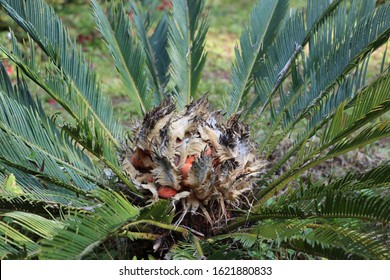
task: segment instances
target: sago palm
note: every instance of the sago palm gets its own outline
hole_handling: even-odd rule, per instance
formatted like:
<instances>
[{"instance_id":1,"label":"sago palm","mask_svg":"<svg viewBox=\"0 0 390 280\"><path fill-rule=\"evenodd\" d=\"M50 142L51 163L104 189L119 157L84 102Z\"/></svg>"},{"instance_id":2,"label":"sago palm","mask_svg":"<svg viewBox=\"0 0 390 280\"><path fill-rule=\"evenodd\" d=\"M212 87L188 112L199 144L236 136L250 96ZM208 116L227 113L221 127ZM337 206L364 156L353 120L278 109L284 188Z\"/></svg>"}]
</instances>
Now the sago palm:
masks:
<instances>
[{"instance_id":1,"label":"sago palm","mask_svg":"<svg viewBox=\"0 0 390 280\"><path fill-rule=\"evenodd\" d=\"M327 178L309 175L317 165L390 136L390 125L387 112L390 107L389 61L386 52L390 29L390 3L376 6L376 1L343 0L325 1L309 0L306 9L290 10L288 0L261 0L255 4L235 51L230 83L224 95L222 108L211 107L208 100L213 93L199 92L198 87L206 60L205 42L209 23L204 0L172 0L172 9L163 15L150 13L140 3L112 1L106 11L94 0L91 5L96 25L105 41L129 98L128 106L135 110L132 127L123 126L114 119L112 106L87 58L71 38L53 9L43 1L0 0L1 6L29 36L21 43L12 33L12 47L0 46L2 52L18 67L17 81L12 81L2 66L0 78L0 258L78 259L114 257L112 258L231 259L272 258L389 259L390 169L387 159L380 164L358 174L345 169L343 174ZM385 50L382 64L366 79L370 55L380 47ZM50 115L38 98L46 93L64 109Z\"/></svg>"}]
</instances>

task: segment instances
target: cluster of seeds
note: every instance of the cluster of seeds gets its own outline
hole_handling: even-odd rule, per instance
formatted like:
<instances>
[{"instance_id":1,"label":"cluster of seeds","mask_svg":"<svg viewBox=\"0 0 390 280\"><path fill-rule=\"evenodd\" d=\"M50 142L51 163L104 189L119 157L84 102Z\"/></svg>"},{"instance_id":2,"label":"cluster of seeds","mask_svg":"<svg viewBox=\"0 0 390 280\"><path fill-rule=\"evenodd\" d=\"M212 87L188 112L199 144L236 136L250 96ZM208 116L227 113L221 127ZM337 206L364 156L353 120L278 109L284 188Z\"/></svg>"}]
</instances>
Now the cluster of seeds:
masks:
<instances>
[{"instance_id":1,"label":"cluster of seeds","mask_svg":"<svg viewBox=\"0 0 390 280\"><path fill-rule=\"evenodd\" d=\"M183 202L184 213L189 211L196 212L199 207L211 223L212 219L205 208L211 202L217 202L221 214L225 213L225 204L239 205L244 193L252 191L255 181L264 169L267 162L257 155L255 145L250 141L248 126L239 121L239 114L233 115L226 121L221 111L209 111L209 104L205 96L187 106L177 113L175 105L170 98L165 99L162 104L146 114L142 123L135 126L133 138L130 145L125 145L122 160L123 166L136 186L141 190L146 190L153 202L160 198Z\"/></svg>"}]
</instances>

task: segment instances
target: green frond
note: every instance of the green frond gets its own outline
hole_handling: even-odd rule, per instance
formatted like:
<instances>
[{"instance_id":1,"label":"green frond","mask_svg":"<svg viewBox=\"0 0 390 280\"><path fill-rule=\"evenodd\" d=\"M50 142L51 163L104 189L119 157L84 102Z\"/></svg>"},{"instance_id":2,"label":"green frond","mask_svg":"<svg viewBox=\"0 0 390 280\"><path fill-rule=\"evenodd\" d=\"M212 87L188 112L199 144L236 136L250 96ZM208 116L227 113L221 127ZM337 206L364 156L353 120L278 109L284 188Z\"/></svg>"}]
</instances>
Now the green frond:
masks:
<instances>
[{"instance_id":1,"label":"green frond","mask_svg":"<svg viewBox=\"0 0 390 280\"><path fill-rule=\"evenodd\" d=\"M98 189L90 195L100 202L98 207L94 208L94 212L90 215L80 215L76 213L70 215L63 221L64 225L64 229L56 231L52 239L46 239L42 241L42 252L39 258L46 259L80 259L86 256L93 251L93 249L106 239L115 234L127 223L137 218L139 214L139 210L130 204L124 197L117 193Z\"/></svg>"},{"instance_id":2,"label":"green frond","mask_svg":"<svg viewBox=\"0 0 390 280\"><path fill-rule=\"evenodd\" d=\"M304 205L309 201L322 201L325 196L329 193L336 194L343 193L355 197L363 192L369 196L371 192L375 195L382 195L383 188L390 185L390 164L385 163L363 174L356 174L348 173L342 178L332 181L327 184L312 184L310 181L306 186L302 186L294 190L289 191L288 193L279 197L276 203L279 206L287 204L301 205L301 201Z\"/></svg>"},{"instance_id":3,"label":"green frond","mask_svg":"<svg viewBox=\"0 0 390 280\"><path fill-rule=\"evenodd\" d=\"M225 235L221 236L222 235L210 238L204 240L200 240L192 238L191 240L181 241L176 244L172 248L167 254L166 256L168 259L179 260L198 260L202 259L213 260L235 260L233 259L242 260L248 258L247 252L236 246L230 242L226 244L219 242L219 241L224 239ZM231 238L232 236L228 237Z\"/></svg>"},{"instance_id":4,"label":"green frond","mask_svg":"<svg viewBox=\"0 0 390 280\"><path fill-rule=\"evenodd\" d=\"M56 230L63 228L63 223L59 221L46 219L40 216L28 213L15 211L16 212L11 212L1 213L0 216L3 221L11 221L9 222L15 225L18 225L42 238L49 239L53 238Z\"/></svg>"},{"instance_id":5,"label":"green frond","mask_svg":"<svg viewBox=\"0 0 390 280\"><path fill-rule=\"evenodd\" d=\"M65 211L73 210L74 211L90 211L93 207L93 202L89 200L84 196L76 195L53 184L48 183L38 179L31 175L26 174L22 171L15 169L8 168L16 173L3 174L3 169L0 173L0 210L12 209L18 211L22 211L41 215L45 217L54 216L59 216Z\"/></svg>"},{"instance_id":6,"label":"green frond","mask_svg":"<svg viewBox=\"0 0 390 280\"><path fill-rule=\"evenodd\" d=\"M16 212L0 212L0 259L23 259L35 257L41 252L41 247L38 241L36 241L38 238L49 239L53 238L55 231L63 228L62 222L46 219L40 216L28 213L14 211Z\"/></svg>"},{"instance_id":7,"label":"green frond","mask_svg":"<svg viewBox=\"0 0 390 280\"><path fill-rule=\"evenodd\" d=\"M30 257L34 256L38 254L41 247L35 242L7 224L0 221L0 259L4 259L8 258L13 259L18 259Z\"/></svg>"},{"instance_id":8,"label":"green frond","mask_svg":"<svg viewBox=\"0 0 390 280\"><path fill-rule=\"evenodd\" d=\"M254 208L253 212L245 217L239 217L228 226L229 231L258 222L258 229L262 229L262 234L251 231L250 234L260 240L267 239L284 241L287 247L296 242L301 245L302 251L313 254L313 249L318 255L334 259L339 258L345 259L350 249L343 252L339 249L343 246L349 248L349 241L342 245L333 242L340 238L339 234L343 237L349 236L355 239L350 242L358 242L356 249L356 258L386 259L390 253L386 244L386 228L390 220L390 200L386 190L390 183L389 171L390 165L384 164L360 175L348 174L344 177L326 184L313 184L309 182L308 186L302 186L294 190L287 190L285 194L278 197L268 206L260 205ZM306 230L300 223L311 223L316 224L315 228L318 233L309 235L303 234ZM265 234L264 227L268 222L273 224ZM335 239L321 240L322 236ZM313 246L312 251L303 248ZM337 252L342 253L338 256L333 254ZM290 221L301 221L297 224ZM283 225L279 230L278 224ZM248 242L257 240L252 238ZM290 236L295 238L289 240ZM275 235L270 234L274 231ZM321 243L326 240L325 244Z\"/></svg>"},{"instance_id":9,"label":"green frond","mask_svg":"<svg viewBox=\"0 0 390 280\"><path fill-rule=\"evenodd\" d=\"M182 242L178 242L174 247L169 254L170 259L175 260L196 260L200 258L196 255L196 249L193 243Z\"/></svg>"},{"instance_id":10,"label":"green frond","mask_svg":"<svg viewBox=\"0 0 390 280\"><path fill-rule=\"evenodd\" d=\"M0 148L0 160L4 168L16 176L25 193L47 195L54 193L67 194L70 199L77 194L82 194L95 188L100 171L80 149L72 144L70 140L62 135L53 120L46 116L39 104L33 101L23 82L19 81L19 85L10 92L3 92L11 87L0 88L0 140L2 144ZM18 104L17 100L24 100ZM29 107L22 105L29 103ZM2 76L6 82L6 76Z\"/></svg>"},{"instance_id":11,"label":"green frond","mask_svg":"<svg viewBox=\"0 0 390 280\"><path fill-rule=\"evenodd\" d=\"M160 200L151 205L143 208L140 212L138 219L141 220L152 220L168 224L172 223L173 218L175 213L172 208L173 208L172 204L167 200Z\"/></svg>"},{"instance_id":12,"label":"green frond","mask_svg":"<svg viewBox=\"0 0 390 280\"><path fill-rule=\"evenodd\" d=\"M282 0L276 1L258 1L254 7L251 14L248 25L240 37L240 48L236 47L235 52L236 60L233 64L231 78L232 85L228 90L228 102L226 111L230 115L238 111L242 106L243 101L253 84L254 79L253 75L261 59L261 57L268 48L273 40L277 31L281 24L288 9L288 1Z\"/></svg>"},{"instance_id":13,"label":"green frond","mask_svg":"<svg viewBox=\"0 0 390 280\"><path fill-rule=\"evenodd\" d=\"M299 188L295 191L281 197L279 202L275 203L273 207L269 207L261 206L257 207L255 214L249 220L265 219L269 218L280 219L284 219L294 217L306 218L311 217L344 218L348 218L361 219L365 221L369 220L381 223L389 223L390 217L390 202L388 197L383 197L383 188L375 191L374 187L386 186L390 182L382 183L379 185L374 182L368 182L366 183L353 180L348 181L344 179L328 186L320 186L308 188Z\"/></svg>"},{"instance_id":14,"label":"green frond","mask_svg":"<svg viewBox=\"0 0 390 280\"><path fill-rule=\"evenodd\" d=\"M207 18L202 18L202 13L205 2L204 0L188 0L184 1L178 0L172 0L173 9L168 21L168 53L171 63L170 73L171 77L170 83L173 94L179 109L183 107L191 102L191 98L195 97L197 87L201 77L201 73L206 60L206 54L204 50L206 34L208 29L208 23Z\"/></svg>"},{"instance_id":15,"label":"green frond","mask_svg":"<svg viewBox=\"0 0 390 280\"><path fill-rule=\"evenodd\" d=\"M106 133L107 137L112 143L117 144L117 137L121 135L121 127L113 120L113 110L111 104L107 98L102 94L100 86L96 79L96 75L94 71L79 48L73 43L69 37L67 29L63 27L62 22L51 7L44 0L31 1L15 0L17 1L1 0L0 4L7 12L29 35L40 47L43 51L50 59L58 70L63 74L63 79L66 83L68 87L72 88L74 94L78 96L82 102L79 106L85 108L85 114L90 115L95 119L96 125ZM41 86L41 84L38 80L37 84ZM27 76L31 77L26 73ZM51 26L51 28L46 27Z\"/></svg>"},{"instance_id":16,"label":"green frond","mask_svg":"<svg viewBox=\"0 0 390 280\"><path fill-rule=\"evenodd\" d=\"M352 110L342 118L341 117L332 120L332 126L334 127L338 126L339 130L329 129L327 130L324 138L324 142L335 141L334 139L340 139L363 127L370 122L373 121L380 116L386 113L390 108L390 97L387 90L390 88L390 76L388 73L383 75L376 80L357 94L353 100L349 102L348 107L352 107ZM342 111L345 106L339 106L338 110Z\"/></svg>"},{"instance_id":17,"label":"green frond","mask_svg":"<svg viewBox=\"0 0 390 280\"><path fill-rule=\"evenodd\" d=\"M361 5L360 11L358 6L347 11L346 7L343 5L336 10L334 15L336 22L330 29L327 25L330 23L321 25L317 30L316 35L309 43L309 54L304 62L304 77L310 80L310 89L306 91L304 95L298 95L294 103L289 109L289 116L298 121L306 116L313 106L318 102L340 81L342 81L346 74L355 68L362 59L387 41L390 33L390 20L387 16L390 10L390 5L384 5L375 10L366 9L366 5ZM369 27L375 25L375 30ZM353 4L358 1L352 1Z\"/></svg>"},{"instance_id":18,"label":"green frond","mask_svg":"<svg viewBox=\"0 0 390 280\"><path fill-rule=\"evenodd\" d=\"M368 127L362 131L356 136L352 139L343 139L332 148L324 158L331 158L336 156L342 154L346 153L359 147L361 147L379 140L390 136L390 121L385 121L372 126Z\"/></svg>"},{"instance_id":19,"label":"green frond","mask_svg":"<svg viewBox=\"0 0 390 280\"><path fill-rule=\"evenodd\" d=\"M315 147L317 152L326 149L330 145L335 143L344 137L351 135L366 124L384 114L388 111L388 98L387 89L389 85L388 74L384 73L376 80L372 84L362 86L365 69L357 69L353 75L346 78L335 92L322 101L316 106L316 110L311 113L309 122L305 131L298 134L292 146L286 154L274 164L268 174L272 174L296 153L306 145L314 135L320 136L321 145ZM274 145L270 144L267 147L270 154L276 148L278 144L284 137L284 133L275 134L277 140ZM307 150L305 154L295 160L295 162L301 162L312 152L312 157L316 152ZM323 133L320 128L326 126ZM351 93L355 96L351 100ZM340 134L336 136L337 132L343 132ZM346 125L346 120L349 125Z\"/></svg>"},{"instance_id":20,"label":"green frond","mask_svg":"<svg viewBox=\"0 0 390 280\"><path fill-rule=\"evenodd\" d=\"M325 222L312 218L302 220L298 219L274 220L267 220L260 222L254 227L250 229L244 229L237 233L220 236L223 238L233 238L249 246L265 240L279 245L277 247L285 247L303 251L312 255L326 257L333 259L387 259L390 252L381 235L385 231L376 231L369 233L359 231L359 228L350 223L347 228L348 220L344 220L344 226Z\"/></svg>"},{"instance_id":21,"label":"green frond","mask_svg":"<svg viewBox=\"0 0 390 280\"><path fill-rule=\"evenodd\" d=\"M315 1L309 0L306 11L306 26L305 23L305 13L300 10L294 12L289 15L285 21L284 25L280 29L268 50L255 75L255 91L256 95L251 102L250 111L262 106L259 115L263 113L265 106L267 106L274 95L282 88L283 82L290 72L295 72L292 68L298 65L295 61L298 58L303 46L305 46L311 37L315 36L315 31L333 12L341 3L341 0L329 2L323 1ZM275 128L278 124L281 120L275 122ZM280 98L283 99L283 94L280 94Z\"/></svg>"},{"instance_id":22,"label":"green frond","mask_svg":"<svg viewBox=\"0 0 390 280\"><path fill-rule=\"evenodd\" d=\"M142 43L146 58L146 63L153 81L155 90L154 99L155 105L160 104L166 95L166 89L169 79L169 70L170 60L167 51L168 21L166 14L159 21L152 35L148 36L149 29L147 25L147 17L142 10L137 8L135 4L132 4L132 9L134 13L134 21L138 36L138 37Z\"/></svg>"},{"instance_id":23,"label":"green frond","mask_svg":"<svg viewBox=\"0 0 390 280\"><path fill-rule=\"evenodd\" d=\"M67 211L82 211L87 212L92 211L94 205L93 201L88 200L84 197L72 197L59 191L56 192L48 191L43 195L39 194L14 194L5 192L0 194L0 209L4 210L7 209L12 209L16 211L21 211L38 215L48 218L51 217L58 217ZM0 179L0 185L2 184ZM0 189L3 190L2 186Z\"/></svg>"},{"instance_id":24,"label":"green frond","mask_svg":"<svg viewBox=\"0 0 390 280\"><path fill-rule=\"evenodd\" d=\"M149 81L149 75L145 70L146 58L145 53L141 45L133 37L131 33L132 27L128 16L123 9L123 3L117 4L112 3L108 11L108 16L106 16L96 1L92 1L92 5L97 26L104 38L107 46L114 60L117 69L122 78L122 81L131 100L138 113L142 115L151 109L154 89L149 87L152 85Z\"/></svg>"},{"instance_id":25,"label":"green frond","mask_svg":"<svg viewBox=\"0 0 390 280\"><path fill-rule=\"evenodd\" d=\"M15 35L11 32L12 40L12 51L7 50L4 46L0 45L1 51L21 69L23 73L43 89L48 94L60 104L67 113L77 122L85 113L84 107L78 105L84 103L81 97L75 94L71 87L68 86L62 78L63 74L57 69L50 65L48 66L45 72L38 68L38 58L35 54L33 42L30 38L29 41L29 52L25 51L22 51L22 47L17 41ZM50 75L53 72L58 75Z\"/></svg>"},{"instance_id":26,"label":"green frond","mask_svg":"<svg viewBox=\"0 0 390 280\"><path fill-rule=\"evenodd\" d=\"M299 175L313 167L327 160L350 151L369 144L379 140L390 136L390 123L385 121L371 126L364 129L356 136L351 139L343 139L336 144L325 154L305 164L296 164L281 176L275 180L263 190L259 191L258 198L259 199L258 203L259 205L263 203L273 196L278 191L284 188L288 183ZM312 152L308 158L315 157L316 152Z\"/></svg>"},{"instance_id":27,"label":"green frond","mask_svg":"<svg viewBox=\"0 0 390 280\"><path fill-rule=\"evenodd\" d=\"M288 242L283 242L283 246L294 250L298 252L302 252L316 256L318 256L332 260L355 260L368 259L365 252L360 254L352 253L343 249L344 248L326 246L321 242L314 241L303 238L296 238L286 241Z\"/></svg>"},{"instance_id":28,"label":"green frond","mask_svg":"<svg viewBox=\"0 0 390 280\"><path fill-rule=\"evenodd\" d=\"M63 131L73 139L74 143L78 143L83 147L89 152L97 158L107 167L137 196L141 196L139 192L134 185L124 174L122 166L119 163L116 152L114 151L112 146L110 142L105 141L105 136L103 131L96 128L93 118L88 118L88 117L80 121L77 127L75 127L69 124L65 124L61 127Z\"/></svg>"},{"instance_id":29,"label":"green frond","mask_svg":"<svg viewBox=\"0 0 390 280\"><path fill-rule=\"evenodd\" d=\"M255 73L254 82L254 90L256 94L253 99L253 103L249 106L249 111L253 111L261 106L267 105L267 101L275 92L277 88L281 83L284 76L288 73L288 69L294 61L295 56L297 56L304 41L306 34L305 29L304 14L302 10L292 12L281 24L283 25L279 28L278 32L265 53L264 58L260 61Z\"/></svg>"},{"instance_id":30,"label":"green frond","mask_svg":"<svg viewBox=\"0 0 390 280\"><path fill-rule=\"evenodd\" d=\"M0 91L7 95L10 98L17 101L20 104L30 108L34 111L40 112L41 115L43 111L41 107L40 109L39 103L33 100L33 98L29 92L26 82L22 78L21 80L19 74L17 77L17 83L18 87L14 87L8 74L3 64L0 61Z\"/></svg>"},{"instance_id":31,"label":"green frond","mask_svg":"<svg viewBox=\"0 0 390 280\"><path fill-rule=\"evenodd\" d=\"M321 193L319 196L313 199L303 200L298 201L297 203L285 204L281 206L269 207L259 207L254 214L249 216L248 220L251 221L271 218L276 219L284 219L296 217L300 218L319 217L324 217L332 219L337 218L350 218L368 220L381 223L389 223L390 219L390 199L382 198L380 194L373 194L366 192L347 194L328 191L324 194Z\"/></svg>"},{"instance_id":32,"label":"green frond","mask_svg":"<svg viewBox=\"0 0 390 280\"><path fill-rule=\"evenodd\" d=\"M271 174L284 163L294 154L294 161L291 165L290 169L277 179L268 187L260 192L259 198L264 195L269 198L272 190L280 190L289 182L300 174L316 165L329 159L378 140L389 136L389 124L385 121L369 124L389 110L389 97L388 93L389 81L388 74L384 73L375 81L357 93L355 98L349 101L347 105L341 100L336 101L342 103L335 109L330 109L328 117L323 116L323 118L315 128L311 127L302 135L298 137L298 139L286 154L274 166L268 174ZM325 129L324 133L319 135L320 139L318 145L311 142L310 138L317 133L319 129L330 120L330 124ZM347 82L347 87L353 87L353 82ZM346 95L341 91L339 96L343 97ZM300 149L302 153L298 156ZM309 149L306 143L310 144Z\"/></svg>"},{"instance_id":33,"label":"green frond","mask_svg":"<svg viewBox=\"0 0 390 280\"><path fill-rule=\"evenodd\" d=\"M151 37L149 38L150 44L153 50L153 54L155 58L155 62L156 68L155 72L160 82L160 86L165 90L170 78L169 73L170 59L167 51L168 25L168 19L165 15L159 22L156 27Z\"/></svg>"},{"instance_id":34,"label":"green frond","mask_svg":"<svg viewBox=\"0 0 390 280\"><path fill-rule=\"evenodd\" d=\"M60 182L52 182L47 178L41 179L42 176L32 175L25 171L8 166L3 166L0 175L4 175L6 179L0 180L0 187L2 191L5 189L6 182L12 174L15 178L17 187L19 191L15 192L3 191L5 192L0 193L0 209L10 209L39 214L46 216L50 213L54 215L66 209L83 210L88 210L93 204L86 196L76 193L81 191L77 189L75 191L69 189L74 186L65 186Z\"/></svg>"},{"instance_id":35,"label":"green frond","mask_svg":"<svg viewBox=\"0 0 390 280\"><path fill-rule=\"evenodd\" d=\"M192 242L184 241L179 242L171 249L167 255L168 258L174 260L196 260L205 259L205 257L203 253L203 245L208 245L204 243L206 242L201 242L199 239L194 236L192 236ZM208 251L210 251L210 248L208 248Z\"/></svg>"},{"instance_id":36,"label":"green frond","mask_svg":"<svg viewBox=\"0 0 390 280\"><path fill-rule=\"evenodd\" d=\"M107 141L107 135L105 130L101 129L95 118L88 113L88 108L82 105L84 102L82 97L76 93L75 88L66 84L63 79L63 72L49 65L46 71L46 78L38 68L34 54L32 43L30 41L30 55L24 54L13 36L13 48L12 52L4 51L19 67L27 75L51 96L74 118L74 122L62 123L56 115L53 118L62 129L62 132L65 132L85 148L93 153L100 160L109 162L109 165L118 166L118 162L115 156L114 143ZM122 173L117 167L115 170L118 175Z\"/></svg>"},{"instance_id":37,"label":"green frond","mask_svg":"<svg viewBox=\"0 0 390 280\"><path fill-rule=\"evenodd\" d=\"M365 84L366 66L362 65L360 71L355 70L356 78L350 78L346 76L355 69L361 63L366 65L369 61L363 61L374 50L386 42L389 34L389 22L385 15L389 9L389 5L384 5L374 10L372 4L350 4L360 11L345 8L348 1L343 1L341 6L340 2L332 9L326 9L331 12L321 20L312 31L314 33L306 36L309 49L304 47L294 58L296 62L288 61L285 75L291 72L286 71L294 64L297 69L291 70L292 74L297 73L293 79L288 94L281 89L279 89L280 101L277 107L272 110L271 119L272 124L262 142L260 148L262 150L271 143L279 143L284 135L288 134L299 122L309 118L312 128L328 117L327 113L332 114L337 107L345 100L352 98L357 91L357 86ZM272 83L266 82L269 75L263 74L257 86L264 94L271 91L275 92L276 88L272 89ZM267 74L267 69L275 69L271 67L275 63L271 59L263 72ZM283 124L282 131L277 130ZM300 139L311 137L306 135ZM371 29L367 26L377 26ZM270 148L276 148L271 144ZM277 136L278 141L274 141ZM329 47L331 43L333 47Z\"/></svg>"},{"instance_id":38,"label":"green frond","mask_svg":"<svg viewBox=\"0 0 390 280\"><path fill-rule=\"evenodd\" d=\"M310 1L307 1L306 14L306 22L308 29L313 31L314 30L321 24L325 21L328 16L332 14L335 9L341 4L342 4L342 0L338 0L330 2L312 0L308 0ZM310 34L306 39L305 41L308 41L310 37Z\"/></svg>"},{"instance_id":39,"label":"green frond","mask_svg":"<svg viewBox=\"0 0 390 280\"><path fill-rule=\"evenodd\" d=\"M175 211L173 210L173 206L171 202L167 200L158 200L158 201L150 205L144 207L140 209L139 214L136 221L126 225L119 234L119 236L124 236L128 237L131 241L139 239L143 239L156 241L157 240L161 240L163 234L156 232L152 227L157 227L164 228L169 230L178 231L184 233L181 227L171 226L174 217Z\"/></svg>"},{"instance_id":40,"label":"green frond","mask_svg":"<svg viewBox=\"0 0 390 280\"><path fill-rule=\"evenodd\" d=\"M13 86L2 64L0 62L0 92L4 100L1 105L3 106L1 118L1 122L4 132L8 132L13 135L19 136L22 141L31 146L35 145L39 146L65 165L70 168L74 166L78 167L80 173L84 173L80 171L84 169L86 173L96 176L100 173L99 169L93 164L87 155L83 154L81 150L74 146L68 138L61 136L61 130L58 129L54 119L47 116L39 101L34 100L30 93L25 80L22 78L18 77L16 86ZM17 113L21 114L19 119L10 117ZM31 120L26 118L31 116ZM68 160L68 165L64 162ZM3 81L5 86L2 86Z\"/></svg>"}]
</instances>

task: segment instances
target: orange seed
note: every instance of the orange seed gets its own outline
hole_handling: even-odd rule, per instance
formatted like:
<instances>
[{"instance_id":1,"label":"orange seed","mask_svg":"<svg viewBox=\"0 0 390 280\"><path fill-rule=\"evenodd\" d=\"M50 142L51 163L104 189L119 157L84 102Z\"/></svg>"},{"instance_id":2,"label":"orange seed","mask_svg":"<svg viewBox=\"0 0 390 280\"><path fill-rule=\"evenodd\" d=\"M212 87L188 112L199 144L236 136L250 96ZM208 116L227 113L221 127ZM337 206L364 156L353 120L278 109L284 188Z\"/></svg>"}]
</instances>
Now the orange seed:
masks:
<instances>
[{"instance_id":1,"label":"orange seed","mask_svg":"<svg viewBox=\"0 0 390 280\"><path fill-rule=\"evenodd\" d=\"M187 156L185 163L186 164L191 164L192 166L192 164L195 160L196 159L195 155L190 155L192 156Z\"/></svg>"},{"instance_id":2,"label":"orange seed","mask_svg":"<svg viewBox=\"0 0 390 280\"><path fill-rule=\"evenodd\" d=\"M180 169L181 173L183 177L183 178L187 178L188 176L188 174L192 166L192 163L185 163Z\"/></svg>"},{"instance_id":3,"label":"orange seed","mask_svg":"<svg viewBox=\"0 0 390 280\"><path fill-rule=\"evenodd\" d=\"M158 189L158 193L159 197L167 199L172 197L176 195L177 191L169 187L164 186L160 186Z\"/></svg>"}]
</instances>

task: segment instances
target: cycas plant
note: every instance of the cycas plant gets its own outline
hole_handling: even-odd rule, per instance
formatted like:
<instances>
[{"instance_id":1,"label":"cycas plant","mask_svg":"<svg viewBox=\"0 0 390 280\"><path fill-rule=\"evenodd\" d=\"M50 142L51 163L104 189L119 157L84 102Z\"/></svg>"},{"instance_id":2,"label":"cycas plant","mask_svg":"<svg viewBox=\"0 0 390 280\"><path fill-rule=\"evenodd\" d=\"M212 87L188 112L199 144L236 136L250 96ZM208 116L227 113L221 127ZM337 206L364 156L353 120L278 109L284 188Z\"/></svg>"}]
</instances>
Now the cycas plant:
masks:
<instances>
[{"instance_id":1,"label":"cycas plant","mask_svg":"<svg viewBox=\"0 0 390 280\"><path fill-rule=\"evenodd\" d=\"M43 1L0 0L1 6L29 36L22 45L12 34L12 50L0 45L1 51L19 68L15 86L2 65L0 79L0 206L0 257L56 259L105 258L105 252L116 258L273 258L322 257L333 259L386 259L390 258L388 228L390 217L390 167L387 161L360 174L347 171L339 177L324 181L301 176L326 161L390 136L390 125L386 113L390 107L390 83L388 62L385 51L381 68L367 80L367 67L372 52L387 44L390 31L390 3L375 7L375 1L309 1L305 10L289 10L288 0L258 1L254 7L236 49L231 71L231 82L226 91L223 109L210 110L206 95L197 91L206 59L205 43L208 23L204 0L173 0L171 11L156 19L136 2L125 3L112 1L105 13L97 1L92 1L93 16L109 50L135 112L133 128L124 127L114 119L111 103L103 93L95 72L80 48L73 41L52 8ZM51 116L29 90L32 83L38 86L37 93L48 93L64 110ZM286 146L285 139L295 139ZM131 9L131 19L125 9Z\"/></svg>"}]
</instances>

